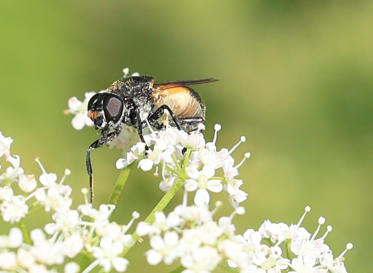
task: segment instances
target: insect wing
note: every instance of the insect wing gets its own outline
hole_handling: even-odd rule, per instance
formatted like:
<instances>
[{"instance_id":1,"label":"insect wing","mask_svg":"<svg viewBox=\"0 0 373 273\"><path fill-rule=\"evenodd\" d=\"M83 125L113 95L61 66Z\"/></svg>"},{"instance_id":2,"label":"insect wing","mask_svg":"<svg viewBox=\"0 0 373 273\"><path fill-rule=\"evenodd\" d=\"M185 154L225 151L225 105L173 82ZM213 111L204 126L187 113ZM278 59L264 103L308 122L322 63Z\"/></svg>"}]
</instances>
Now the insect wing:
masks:
<instances>
[{"instance_id":1,"label":"insect wing","mask_svg":"<svg viewBox=\"0 0 373 273\"><path fill-rule=\"evenodd\" d=\"M157 89L163 90L177 87L193 85L200 84L208 83L218 81L217 79L212 78L208 78L206 79L192 80L174 81L158 83L155 83L154 86Z\"/></svg>"}]
</instances>

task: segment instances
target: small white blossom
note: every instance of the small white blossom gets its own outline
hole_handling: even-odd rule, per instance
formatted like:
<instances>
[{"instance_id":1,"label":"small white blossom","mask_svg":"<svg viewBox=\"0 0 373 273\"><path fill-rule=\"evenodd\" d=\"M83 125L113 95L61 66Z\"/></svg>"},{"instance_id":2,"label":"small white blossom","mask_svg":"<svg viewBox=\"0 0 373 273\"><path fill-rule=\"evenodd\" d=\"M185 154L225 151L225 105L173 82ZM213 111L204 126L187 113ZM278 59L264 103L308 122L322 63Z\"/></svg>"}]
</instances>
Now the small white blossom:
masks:
<instances>
[{"instance_id":1,"label":"small white blossom","mask_svg":"<svg viewBox=\"0 0 373 273\"><path fill-rule=\"evenodd\" d=\"M60 231L65 232L69 232L73 230L80 224L80 219L78 211L74 210L59 210L59 211L55 213L52 217L55 222L54 223L50 223L45 226L45 231L49 234L53 234Z\"/></svg>"},{"instance_id":2,"label":"small white blossom","mask_svg":"<svg viewBox=\"0 0 373 273\"><path fill-rule=\"evenodd\" d=\"M22 233L20 229L15 227L10 229L9 235L0 235L0 248L17 248L22 244L23 240L23 238Z\"/></svg>"},{"instance_id":3,"label":"small white blossom","mask_svg":"<svg viewBox=\"0 0 373 273\"><path fill-rule=\"evenodd\" d=\"M11 187L9 186L3 186L5 187L0 187L0 200L5 200L10 201L13 196L13 191Z\"/></svg>"},{"instance_id":4,"label":"small white blossom","mask_svg":"<svg viewBox=\"0 0 373 273\"><path fill-rule=\"evenodd\" d=\"M35 259L40 262L49 265L57 264L61 264L64 260L64 251L62 242L54 242L47 239L44 233L40 229L36 229L31 232L31 238L33 242L33 246L31 248L31 252Z\"/></svg>"},{"instance_id":5,"label":"small white blossom","mask_svg":"<svg viewBox=\"0 0 373 273\"><path fill-rule=\"evenodd\" d=\"M209 203L210 197L207 190L214 192L218 192L222 191L223 187L221 181L216 179L211 179L214 175L215 172L213 168L209 166L204 166L200 172L194 168L187 168L187 173L191 179L187 179L185 185L185 189L188 191L196 191L194 200L195 204L200 205L206 205Z\"/></svg>"},{"instance_id":6,"label":"small white blossom","mask_svg":"<svg viewBox=\"0 0 373 273\"><path fill-rule=\"evenodd\" d=\"M0 176L0 182L6 183L9 184L18 181L19 177L24 173L23 169L19 167L9 167L5 170L7 171L1 175Z\"/></svg>"},{"instance_id":7,"label":"small white blossom","mask_svg":"<svg viewBox=\"0 0 373 273\"><path fill-rule=\"evenodd\" d=\"M27 205L24 197L20 195L16 195L18 196L12 196L10 200L7 200L2 203L1 202L0 208L1 214L3 218L4 221L12 223L17 222L18 222L27 214L28 210L28 205Z\"/></svg>"},{"instance_id":8,"label":"small white blossom","mask_svg":"<svg viewBox=\"0 0 373 273\"><path fill-rule=\"evenodd\" d=\"M182 272L184 273L205 273L210 272L218 265L222 258L221 256L215 248L206 246L195 249L190 255L183 256L181 260L181 264L187 269Z\"/></svg>"},{"instance_id":9,"label":"small white blossom","mask_svg":"<svg viewBox=\"0 0 373 273\"><path fill-rule=\"evenodd\" d=\"M6 157L9 156L11 144L13 143L13 139L10 137L5 137L0 130L0 156L1 158L4 154Z\"/></svg>"},{"instance_id":10,"label":"small white blossom","mask_svg":"<svg viewBox=\"0 0 373 273\"><path fill-rule=\"evenodd\" d=\"M82 236L78 233L76 232L71 235L65 238L62 245L63 250L64 254L65 255L70 258L72 258L76 256L76 255L80 253L84 246L84 242Z\"/></svg>"},{"instance_id":11,"label":"small white blossom","mask_svg":"<svg viewBox=\"0 0 373 273\"><path fill-rule=\"evenodd\" d=\"M117 160L116 164L116 168L121 169L126 167L136 160L141 156L143 156L143 154L145 151L145 143L141 142L136 143L127 154L126 158L122 158Z\"/></svg>"},{"instance_id":12,"label":"small white blossom","mask_svg":"<svg viewBox=\"0 0 373 273\"><path fill-rule=\"evenodd\" d=\"M158 235L151 238L150 243L153 249L146 252L147 259L150 265L154 265L158 263L163 260L167 264L171 264L177 256L177 250L178 242L179 238L177 232L165 232L164 238Z\"/></svg>"},{"instance_id":13,"label":"small white blossom","mask_svg":"<svg viewBox=\"0 0 373 273\"><path fill-rule=\"evenodd\" d=\"M36 188L37 184L37 182L34 175L22 175L19 177L19 181L18 184L21 190L22 190L27 193L32 191Z\"/></svg>"},{"instance_id":14,"label":"small white blossom","mask_svg":"<svg viewBox=\"0 0 373 273\"><path fill-rule=\"evenodd\" d=\"M16 258L16 254L13 252L6 251L2 251L0 254L0 269L12 271L15 270L17 263Z\"/></svg>"},{"instance_id":15,"label":"small white blossom","mask_svg":"<svg viewBox=\"0 0 373 273\"><path fill-rule=\"evenodd\" d=\"M17 263L21 266L25 268L29 268L33 266L35 263L35 259L30 250L27 250L23 248L19 248L17 252Z\"/></svg>"},{"instance_id":16,"label":"small white blossom","mask_svg":"<svg viewBox=\"0 0 373 273\"><path fill-rule=\"evenodd\" d=\"M80 269L80 267L77 263L73 262L68 262L70 263L67 263L64 269L64 273L78 273Z\"/></svg>"},{"instance_id":17,"label":"small white blossom","mask_svg":"<svg viewBox=\"0 0 373 273\"><path fill-rule=\"evenodd\" d=\"M123 246L120 242L116 242L111 239L107 237L101 239L99 247L93 247L93 255L106 272L110 271L112 267L119 272L123 272L127 269L128 262L125 258L119 257L120 254L123 250Z\"/></svg>"},{"instance_id":18,"label":"small white blossom","mask_svg":"<svg viewBox=\"0 0 373 273\"><path fill-rule=\"evenodd\" d=\"M93 126L93 122L92 121L88 116L88 112L87 108L89 100L95 93L96 92L86 92L85 94L85 98L82 102L75 97L70 98L68 101L68 105L69 109L65 113L70 113L75 115L75 116L72 120L72 125L76 130L80 130L85 126Z\"/></svg>"}]
</instances>

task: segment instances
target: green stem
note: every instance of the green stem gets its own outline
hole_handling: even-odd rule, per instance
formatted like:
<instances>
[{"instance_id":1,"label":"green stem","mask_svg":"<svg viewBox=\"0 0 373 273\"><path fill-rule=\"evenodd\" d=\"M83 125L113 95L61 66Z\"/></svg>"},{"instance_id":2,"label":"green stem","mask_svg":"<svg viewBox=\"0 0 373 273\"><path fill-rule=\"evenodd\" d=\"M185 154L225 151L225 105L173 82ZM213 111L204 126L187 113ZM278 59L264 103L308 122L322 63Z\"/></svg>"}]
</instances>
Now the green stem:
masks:
<instances>
[{"instance_id":1,"label":"green stem","mask_svg":"<svg viewBox=\"0 0 373 273\"><path fill-rule=\"evenodd\" d=\"M109 204L112 204L117 205L120 195L127 180L129 176L132 164L131 166L127 166L123 171L122 170L118 177L115 185L112 192L109 200Z\"/></svg>"},{"instance_id":2,"label":"green stem","mask_svg":"<svg viewBox=\"0 0 373 273\"><path fill-rule=\"evenodd\" d=\"M166 193L146 218L144 221L145 222L150 224L153 223L154 219L156 213L162 211L169 203L182 186L183 185L185 180L180 178L178 179L177 179L172 187ZM140 237L135 231L132 235L132 236L136 243L140 238ZM132 246L124 249L121 256L125 256L127 253L132 247Z\"/></svg>"},{"instance_id":3,"label":"green stem","mask_svg":"<svg viewBox=\"0 0 373 273\"><path fill-rule=\"evenodd\" d=\"M170 190L166 192L166 193L158 203L153 209L149 215L148 215L144 221L144 222L149 223L153 223L155 215L155 213L162 211L168 204L179 190L184 183L184 180L179 178L179 179L176 180L174 184L170 189Z\"/></svg>"},{"instance_id":4,"label":"green stem","mask_svg":"<svg viewBox=\"0 0 373 273\"><path fill-rule=\"evenodd\" d=\"M19 227L21 230L23 235L24 241L26 244L30 245L32 244L28 230L24 220L23 218L19 223Z\"/></svg>"},{"instance_id":5,"label":"green stem","mask_svg":"<svg viewBox=\"0 0 373 273\"><path fill-rule=\"evenodd\" d=\"M192 150L189 148L188 148L185 155L182 168L182 172L185 173L185 170L189 162L189 160Z\"/></svg>"},{"instance_id":6,"label":"green stem","mask_svg":"<svg viewBox=\"0 0 373 273\"><path fill-rule=\"evenodd\" d=\"M190 148L187 148L182 166L179 166L181 165L175 163L175 164L178 170L175 172L178 173L178 178L173 185L166 193L157 204L146 218L144 222L151 224L153 223L155 217L155 213L163 211L164 209L169 203L175 195L180 189L184 183L187 176L185 171L187 164L188 166L190 156L192 151ZM137 233L138 232L134 232L132 235L133 239L134 239L135 243L139 241L140 237ZM130 247L126 247L123 251L121 255L123 258L133 246Z\"/></svg>"},{"instance_id":7,"label":"green stem","mask_svg":"<svg viewBox=\"0 0 373 273\"><path fill-rule=\"evenodd\" d=\"M287 257L290 261L293 257L294 258L291 251L290 240L291 239L287 239L285 242L285 248Z\"/></svg>"}]
</instances>

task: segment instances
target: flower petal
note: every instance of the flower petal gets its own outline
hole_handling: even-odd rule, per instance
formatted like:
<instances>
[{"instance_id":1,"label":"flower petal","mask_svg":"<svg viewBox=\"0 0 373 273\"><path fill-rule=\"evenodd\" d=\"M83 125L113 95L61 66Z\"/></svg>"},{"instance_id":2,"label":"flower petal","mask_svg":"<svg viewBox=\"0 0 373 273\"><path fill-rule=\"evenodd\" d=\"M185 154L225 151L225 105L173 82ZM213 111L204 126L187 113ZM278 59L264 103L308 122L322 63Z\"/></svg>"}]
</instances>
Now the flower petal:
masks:
<instances>
[{"instance_id":1,"label":"flower petal","mask_svg":"<svg viewBox=\"0 0 373 273\"><path fill-rule=\"evenodd\" d=\"M153 161L149 159L143 159L139 162L138 166L144 171L148 171L152 169L153 165Z\"/></svg>"},{"instance_id":2,"label":"flower petal","mask_svg":"<svg viewBox=\"0 0 373 273\"><path fill-rule=\"evenodd\" d=\"M150 265L155 265L159 263L162 259L162 255L156 251L152 249L146 252L147 260Z\"/></svg>"},{"instance_id":3,"label":"flower petal","mask_svg":"<svg viewBox=\"0 0 373 273\"><path fill-rule=\"evenodd\" d=\"M208 204L210 199L209 195L207 191L208 190L202 189L198 189L196 193L194 199L194 203L199 206L204 206Z\"/></svg>"},{"instance_id":4,"label":"flower petal","mask_svg":"<svg viewBox=\"0 0 373 273\"><path fill-rule=\"evenodd\" d=\"M78 114L73 118L71 122L74 129L79 130L80 130L84 127L85 123L85 116L82 114L80 113Z\"/></svg>"},{"instance_id":5,"label":"flower petal","mask_svg":"<svg viewBox=\"0 0 373 273\"><path fill-rule=\"evenodd\" d=\"M207 183L207 189L213 192L221 192L223 188L222 184L220 180L209 180Z\"/></svg>"},{"instance_id":6,"label":"flower petal","mask_svg":"<svg viewBox=\"0 0 373 273\"><path fill-rule=\"evenodd\" d=\"M111 262L113 263L113 267L119 272L124 272L126 269L128 264L128 260L124 258L118 257L117 257Z\"/></svg>"},{"instance_id":7,"label":"flower petal","mask_svg":"<svg viewBox=\"0 0 373 273\"><path fill-rule=\"evenodd\" d=\"M197 189L198 183L194 180L188 179L184 185L186 191L195 191Z\"/></svg>"}]
</instances>

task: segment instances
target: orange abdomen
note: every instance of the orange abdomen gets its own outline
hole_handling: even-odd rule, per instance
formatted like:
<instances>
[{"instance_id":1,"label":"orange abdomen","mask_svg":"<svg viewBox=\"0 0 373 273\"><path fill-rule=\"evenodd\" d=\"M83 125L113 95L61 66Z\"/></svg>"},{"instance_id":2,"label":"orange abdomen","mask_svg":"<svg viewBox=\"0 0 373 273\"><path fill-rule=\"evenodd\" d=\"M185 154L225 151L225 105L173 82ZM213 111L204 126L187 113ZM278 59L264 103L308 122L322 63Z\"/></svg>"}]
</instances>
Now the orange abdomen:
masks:
<instances>
[{"instance_id":1,"label":"orange abdomen","mask_svg":"<svg viewBox=\"0 0 373 273\"><path fill-rule=\"evenodd\" d=\"M200 97L195 91L188 87L181 86L165 89L159 89L154 91L152 95L155 102L157 108L165 104L170 107L170 108L178 118L196 117L200 117L205 118L205 107L201 101Z\"/></svg>"}]
</instances>

